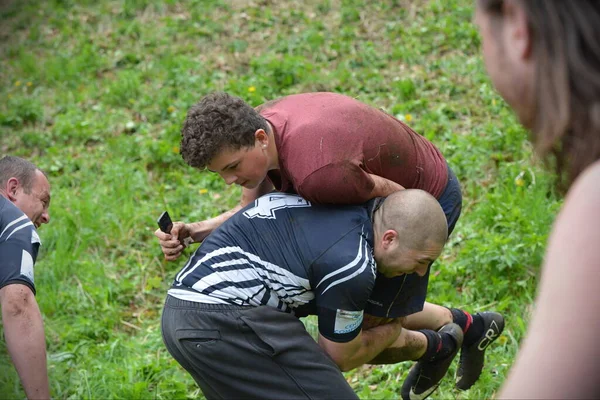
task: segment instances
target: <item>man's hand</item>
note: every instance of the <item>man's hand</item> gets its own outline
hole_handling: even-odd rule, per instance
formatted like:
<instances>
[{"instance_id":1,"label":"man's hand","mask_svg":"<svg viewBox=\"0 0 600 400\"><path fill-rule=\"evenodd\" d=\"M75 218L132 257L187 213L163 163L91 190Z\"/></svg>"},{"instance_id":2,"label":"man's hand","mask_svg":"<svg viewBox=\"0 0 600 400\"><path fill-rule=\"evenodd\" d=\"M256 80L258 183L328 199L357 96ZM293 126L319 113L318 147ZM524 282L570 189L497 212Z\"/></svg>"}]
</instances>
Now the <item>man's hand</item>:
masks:
<instances>
[{"instance_id":1,"label":"man's hand","mask_svg":"<svg viewBox=\"0 0 600 400\"><path fill-rule=\"evenodd\" d=\"M189 226L182 222L174 222L170 233L165 233L158 229L154 233L158 239L166 259L170 261L177 259L186 247L183 239L191 237ZM209 231L203 236L199 233L197 237L201 237L200 241L211 232ZM201 224L200 222L195 225Z\"/></svg>"},{"instance_id":2,"label":"man's hand","mask_svg":"<svg viewBox=\"0 0 600 400\"><path fill-rule=\"evenodd\" d=\"M44 329L41 314L34 295L30 288L23 284L10 284L0 289L0 302L2 310L2 319L7 347L12 360L18 373L28 399L50 399L50 394L47 367Z\"/></svg>"}]
</instances>

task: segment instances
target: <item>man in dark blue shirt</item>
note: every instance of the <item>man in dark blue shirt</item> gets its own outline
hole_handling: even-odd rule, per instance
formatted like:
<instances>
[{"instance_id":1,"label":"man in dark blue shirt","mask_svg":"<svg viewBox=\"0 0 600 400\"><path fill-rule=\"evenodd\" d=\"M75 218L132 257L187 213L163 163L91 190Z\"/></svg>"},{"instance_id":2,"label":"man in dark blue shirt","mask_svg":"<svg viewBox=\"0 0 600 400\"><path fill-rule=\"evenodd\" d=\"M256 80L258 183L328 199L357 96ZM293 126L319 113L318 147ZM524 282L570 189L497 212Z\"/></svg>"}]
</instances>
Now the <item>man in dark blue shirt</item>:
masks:
<instances>
[{"instance_id":1,"label":"man in dark blue shirt","mask_svg":"<svg viewBox=\"0 0 600 400\"><path fill-rule=\"evenodd\" d=\"M36 230L42 224L49 222L50 186L45 174L30 162L17 157L6 156L0 160L0 303L2 310L2 320L7 347L28 398L43 399L50 398L49 386L47 373L44 329L40 310L35 299L34 266L41 241Z\"/></svg>"},{"instance_id":2,"label":"man in dark blue shirt","mask_svg":"<svg viewBox=\"0 0 600 400\"><path fill-rule=\"evenodd\" d=\"M167 298L162 321L163 338L170 353L194 378L208 398L357 398L339 370L346 371L372 361L389 350L403 348L408 360L426 360L435 368L436 380L425 397L437 387L462 342L462 330L455 324L445 325L441 331L402 329L402 318L366 330L362 329L364 312L383 317L389 304L369 302L377 275L389 278L414 273L423 275L442 250L447 237L446 217L435 198L421 190L405 190L360 206L332 206L314 205L297 195L274 193L261 197L229 219L206 239L176 276ZM318 318L319 336L317 345L297 317L315 314Z\"/></svg>"}]
</instances>

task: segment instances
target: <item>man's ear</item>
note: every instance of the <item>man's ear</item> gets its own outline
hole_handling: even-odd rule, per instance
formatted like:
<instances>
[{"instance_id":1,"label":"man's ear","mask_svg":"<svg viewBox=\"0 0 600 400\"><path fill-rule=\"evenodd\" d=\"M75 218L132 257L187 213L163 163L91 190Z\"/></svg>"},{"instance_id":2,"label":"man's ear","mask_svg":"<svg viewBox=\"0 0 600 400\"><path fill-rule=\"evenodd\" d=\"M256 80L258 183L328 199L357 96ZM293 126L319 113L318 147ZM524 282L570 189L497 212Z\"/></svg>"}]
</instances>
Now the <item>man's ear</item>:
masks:
<instances>
[{"instance_id":1,"label":"man's ear","mask_svg":"<svg viewBox=\"0 0 600 400\"><path fill-rule=\"evenodd\" d=\"M382 247L387 250L388 249L392 247L397 243L398 235L398 234L395 230L389 229L384 232L381 239L382 243Z\"/></svg>"},{"instance_id":2,"label":"man's ear","mask_svg":"<svg viewBox=\"0 0 600 400\"><path fill-rule=\"evenodd\" d=\"M267 148L269 143L269 137L265 130L263 129L257 129L255 133L255 139L258 145L264 148Z\"/></svg>"},{"instance_id":3,"label":"man's ear","mask_svg":"<svg viewBox=\"0 0 600 400\"><path fill-rule=\"evenodd\" d=\"M17 192L20 186L20 183L18 179L14 177L10 177L7 181L5 188L6 194L8 199L12 202L16 201L16 198Z\"/></svg>"}]
</instances>

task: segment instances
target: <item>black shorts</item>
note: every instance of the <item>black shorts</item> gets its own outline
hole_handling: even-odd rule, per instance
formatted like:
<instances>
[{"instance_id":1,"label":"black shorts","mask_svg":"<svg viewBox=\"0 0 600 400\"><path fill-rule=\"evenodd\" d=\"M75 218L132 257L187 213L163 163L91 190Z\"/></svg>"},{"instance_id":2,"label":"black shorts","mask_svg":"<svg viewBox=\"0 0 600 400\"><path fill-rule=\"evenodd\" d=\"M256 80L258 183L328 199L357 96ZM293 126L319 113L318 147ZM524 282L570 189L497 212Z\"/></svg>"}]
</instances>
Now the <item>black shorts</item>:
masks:
<instances>
[{"instance_id":1,"label":"black shorts","mask_svg":"<svg viewBox=\"0 0 600 400\"><path fill-rule=\"evenodd\" d=\"M426 297L429 276L431 268L431 264L423 278L414 273L393 278L386 278L378 273L373 291L364 312L374 316L392 318L398 318L422 311ZM462 196L459 183L453 171L448 166L448 181L443 193L438 200L446 216L448 225L448 236L452 232L460 215L462 207Z\"/></svg>"},{"instance_id":2,"label":"black shorts","mask_svg":"<svg viewBox=\"0 0 600 400\"><path fill-rule=\"evenodd\" d=\"M166 300L162 316L162 336L168 351L193 377L207 399L358 399L337 366L308 333L299 318L268 306L254 307L205 304L181 300L169 295Z\"/></svg>"}]
</instances>

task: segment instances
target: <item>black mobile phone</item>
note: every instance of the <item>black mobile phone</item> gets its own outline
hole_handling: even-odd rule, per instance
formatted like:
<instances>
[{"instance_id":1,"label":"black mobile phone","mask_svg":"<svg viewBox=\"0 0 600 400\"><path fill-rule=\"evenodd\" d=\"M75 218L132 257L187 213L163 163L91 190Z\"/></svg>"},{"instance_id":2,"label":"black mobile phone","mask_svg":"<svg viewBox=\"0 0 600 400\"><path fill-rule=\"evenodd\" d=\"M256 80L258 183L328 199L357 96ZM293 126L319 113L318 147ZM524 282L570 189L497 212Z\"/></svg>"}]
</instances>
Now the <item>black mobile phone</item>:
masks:
<instances>
[{"instance_id":1,"label":"black mobile phone","mask_svg":"<svg viewBox=\"0 0 600 400\"><path fill-rule=\"evenodd\" d=\"M170 233L173 226L172 220L171 219L167 211L164 211L157 220L158 225L161 231L165 233Z\"/></svg>"}]
</instances>

